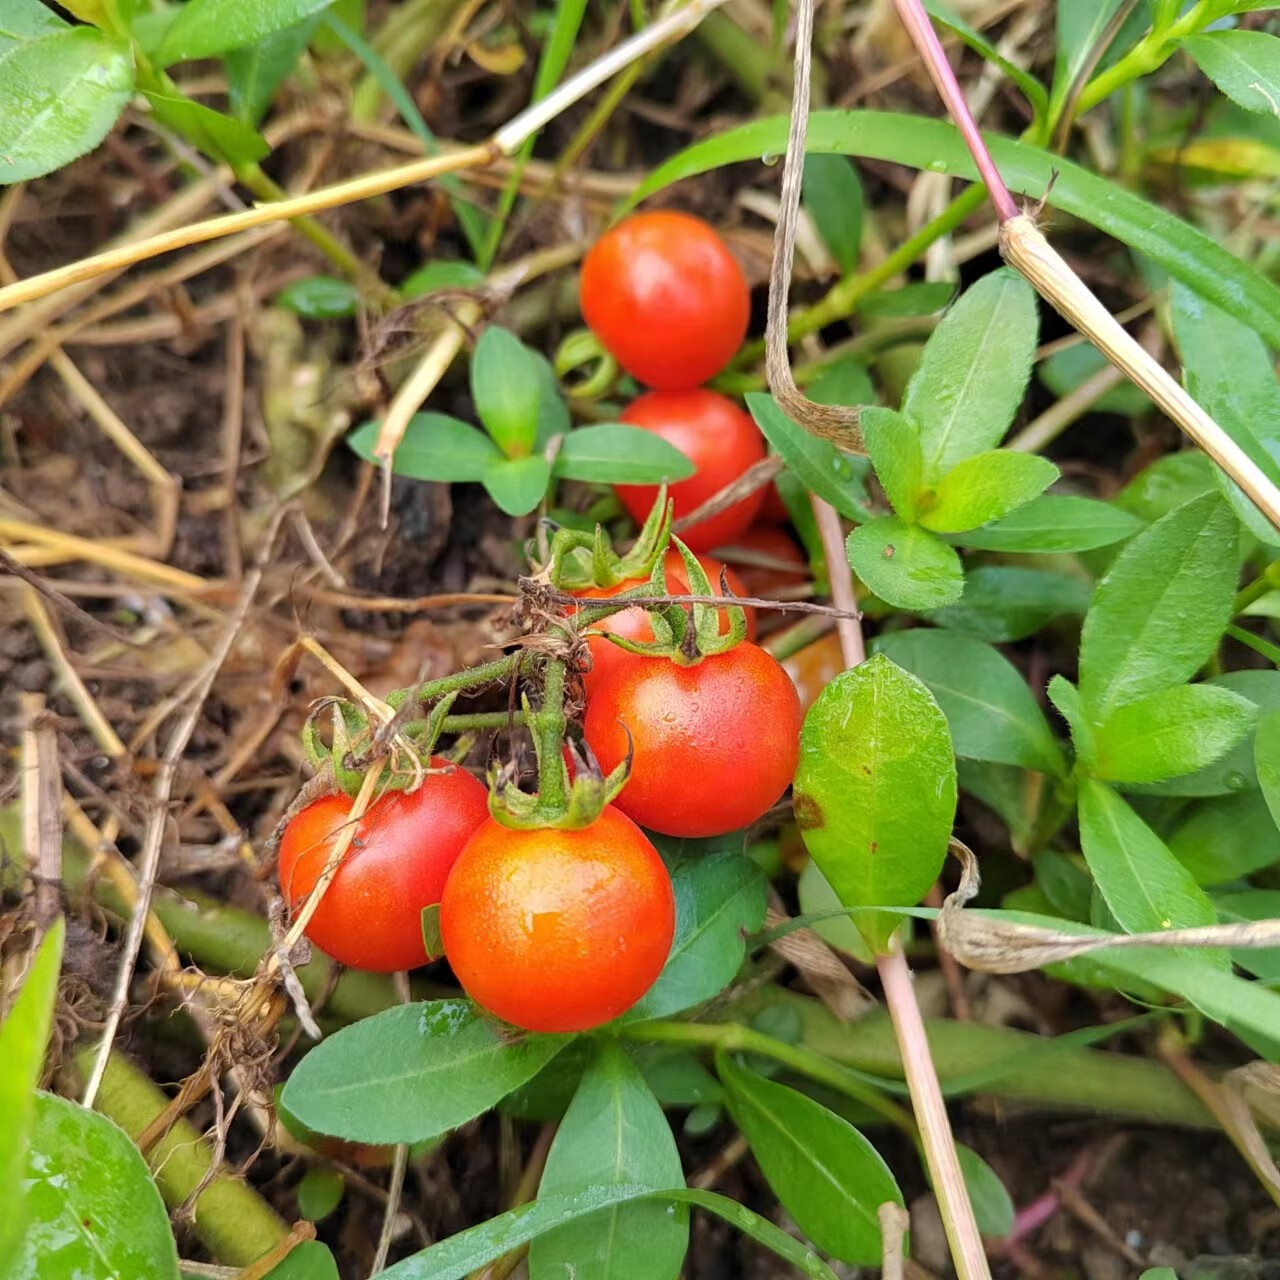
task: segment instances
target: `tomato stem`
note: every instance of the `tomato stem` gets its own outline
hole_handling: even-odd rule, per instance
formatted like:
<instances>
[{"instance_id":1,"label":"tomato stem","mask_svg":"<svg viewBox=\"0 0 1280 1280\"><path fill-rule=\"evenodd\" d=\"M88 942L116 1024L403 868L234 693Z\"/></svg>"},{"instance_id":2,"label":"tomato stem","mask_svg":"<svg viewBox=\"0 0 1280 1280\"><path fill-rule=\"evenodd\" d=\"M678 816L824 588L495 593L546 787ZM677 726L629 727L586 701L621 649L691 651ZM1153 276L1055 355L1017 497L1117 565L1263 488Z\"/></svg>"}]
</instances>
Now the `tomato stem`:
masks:
<instances>
[{"instance_id":1,"label":"tomato stem","mask_svg":"<svg viewBox=\"0 0 1280 1280\"><path fill-rule=\"evenodd\" d=\"M386 704L393 709L399 709L411 695L421 702L432 702L450 693L470 690L505 679L517 672L525 656L524 651L517 651L494 661L460 671L426 683L418 687L395 690L386 696Z\"/></svg>"},{"instance_id":2,"label":"tomato stem","mask_svg":"<svg viewBox=\"0 0 1280 1280\"><path fill-rule=\"evenodd\" d=\"M552 659L544 666L544 688L541 704L531 724L538 762L540 807L549 814L560 814L567 809L569 781L562 754L566 725L564 702L566 663L561 659Z\"/></svg>"}]
</instances>

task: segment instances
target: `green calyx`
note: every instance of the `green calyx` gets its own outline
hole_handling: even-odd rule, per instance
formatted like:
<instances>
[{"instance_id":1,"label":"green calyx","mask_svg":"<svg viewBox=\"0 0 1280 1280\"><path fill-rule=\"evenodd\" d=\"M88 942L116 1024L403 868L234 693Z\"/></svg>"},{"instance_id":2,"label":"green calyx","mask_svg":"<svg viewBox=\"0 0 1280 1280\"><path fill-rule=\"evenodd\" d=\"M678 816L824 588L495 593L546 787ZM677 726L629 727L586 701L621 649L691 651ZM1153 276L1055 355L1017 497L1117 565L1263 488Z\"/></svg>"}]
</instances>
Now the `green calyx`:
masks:
<instances>
[{"instance_id":1,"label":"green calyx","mask_svg":"<svg viewBox=\"0 0 1280 1280\"><path fill-rule=\"evenodd\" d=\"M665 485L659 488L657 498L634 545L623 555L617 555L604 529L598 524L593 533L565 528L556 529L542 559L545 565L534 577L559 590L570 591L593 587L609 588L627 580L649 577L667 550L673 516L673 503L668 499Z\"/></svg>"}]
</instances>

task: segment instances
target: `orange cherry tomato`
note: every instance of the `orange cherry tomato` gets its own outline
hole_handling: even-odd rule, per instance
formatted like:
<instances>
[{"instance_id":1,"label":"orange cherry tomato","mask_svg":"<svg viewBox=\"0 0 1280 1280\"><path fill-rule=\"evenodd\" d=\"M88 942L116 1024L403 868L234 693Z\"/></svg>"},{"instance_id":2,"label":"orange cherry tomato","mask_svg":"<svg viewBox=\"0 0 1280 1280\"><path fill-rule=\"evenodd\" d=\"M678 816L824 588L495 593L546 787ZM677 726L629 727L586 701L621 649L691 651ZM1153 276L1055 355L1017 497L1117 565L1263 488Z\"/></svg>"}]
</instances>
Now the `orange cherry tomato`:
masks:
<instances>
[{"instance_id":1,"label":"orange cherry tomato","mask_svg":"<svg viewBox=\"0 0 1280 1280\"><path fill-rule=\"evenodd\" d=\"M703 389L684 391L653 392L636 399L621 415L620 420L653 432L683 452L695 466L695 474L670 486L676 520L689 514L734 481L765 456L764 439L751 417L727 398ZM764 498L759 489L720 513L700 521L679 535L693 551L701 551L729 543L751 525ZM659 489L654 485L618 485L615 492L636 522L642 522L651 510Z\"/></svg>"},{"instance_id":2,"label":"orange cherry tomato","mask_svg":"<svg viewBox=\"0 0 1280 1280\"><path fill-rule=\"evenodd\" d=\"M802 710L805 714L828 683L846 668L838 634L831 630L784 660L782 664L796 687Z\"/></svg>"},{"instance_id":3,"label":"orange cherry tomato","mask_svg":"<svg viewBox=\"0 0 1280 1280\"><path fill-rule=\"evenodd\" d=\"M748 588L748 594L767 597L804 584L810 580L809 561L793 537L781 528L764 524L758 524L733 539L731 546L725 546L724 551L737 550L758 555L791 567L785 568L752 564L740 559L736 564L737 573Z\"/></svg>"},{"instance_id":4,"label":"orange cherry tomato","mask_svg":"<svg viewBox=\"0 0 1280 1280\"><path fill-rule=\"evenodd\" d=\"M632 215L604 234L585 256L580 277L580 303L585 322L624 369L641 382L658 389L680 390L696 387L721 371L742 343L750 318L750 293L742 269L717 232L701 219L678 212L657 211Z\"/></svg>"},{"instance_id":5,"label":"orange cherry tomato","mask_svg":"<svg viewBox=\"0 0 1280 1280\"><path fill-rule=\"evenodd\" d=\"M421 927L421 909L440 900L449 871L468 839L488 817L488 791L473 776L442 758L432 758L430 772L415 792L389 791L374 802L360 820L344 859L305 931L307 936L333 959L352 967L378 973L413 969L428 962ZM333 795L314 802L290 820L281 841L278 872L282 892L294 910L301 906L318 880L354 802L347 795Z\"/></svg>"},{"instance_id":6,"label":"orange cherry tomato","mask_svg":"<svg viewBox=\"0 0 1280 1280\"><path fill-rule=\"evenodd\" d=\"M775 659L753 643L745 642L687 668L661 658L625 664L608 674L591 694L584 721L584 734L606 774L633 752L631 775L615 804L643 827L669 835L691 837L711 836L744 828L761 817L786 792L798 760L801 711L794 686Z\"/></svg>"},{"instance_id":7,"label":"orange cherry tomato","mask_svg":"<svg viewBox=\"0 0 1280 1280\"><path fill-rule=\"evenodd\" d=\"M667 960L674 932L675 910L671 881L662 861L643 831L611 805L583 829L511 830L491 818L471 837L448 878L440 911L441 934L449 962L462 987L480 1006L509 1023L534 1032L582 1032L616 1018L639 1000L653 984Z\"/></svg>"}]
</instances>

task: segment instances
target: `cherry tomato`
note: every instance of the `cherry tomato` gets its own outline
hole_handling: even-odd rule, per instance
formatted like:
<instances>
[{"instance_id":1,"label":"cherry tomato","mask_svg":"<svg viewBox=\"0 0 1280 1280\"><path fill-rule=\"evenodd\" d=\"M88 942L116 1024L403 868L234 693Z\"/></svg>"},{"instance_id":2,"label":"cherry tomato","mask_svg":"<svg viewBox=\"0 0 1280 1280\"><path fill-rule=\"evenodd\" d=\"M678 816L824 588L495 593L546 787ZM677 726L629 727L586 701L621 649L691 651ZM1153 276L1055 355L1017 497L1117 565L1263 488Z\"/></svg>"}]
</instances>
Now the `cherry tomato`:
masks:
<instances>
[{"instance_id":1,"label":"cherry tomato","mask_svg":"<svg viewBox=\"0 0 1280 1280\"><path fill-rule=\"evenodd\" d=\"M803 712L807 712L827 684L846 668L838 634L831 630L784 660L782 664L796 687Z\"/></svg>"},{"instance_id":2,"label":"cherry tomato","mask_svg":"<svg viewBox=\"0 0 1280 1280\"><path fill-rule=\"evenodd\" d=\"M591 637L588 642L592 665L582 678L588 695L608 671L618 664L633 660L647 660L625 651L604 638ZM597 629L640 642L653 641L654 635L648 613L637 606L607 617L593 626ZM670 594L690 594L690 587L686 569L679 552L672 548L664 557L664 569ZM611 588L588 588L575 593L581 598L606 599L643 585L643 579L629 579ZM707 556L699 556L698 560L711 582L714 594L721 595L720 579L723 564ZM725 573L733 595L748 595L740 578L731 568ZM748 638L754 638L756 630L755 610L744 609ZM729 632L730 621L726 612L720 615L721 634Z\"/></svg>"},{"instance_id":3,"label":"cherry tomato","mask_svg":"<svg viewBox=\"0 0 1280 1280\"><path fill-rule=\"evenodd\" d=\"M670 486L676 520L690 513L735 480L765 456L764 439L751 417L727 398L703 389L687 391L653 392L636 399L622 414L620 420L653 432L683 452L696 467L695 474ZM701 551L729 543L751 525L764 498L759 488L724 511L699 522L679 535L693 551ZM646 518L657 496L657 485L618 485L615 492L637 523Z\"/></svg>"},{"instance_id":4,"label":"cherry tomato","mask_svg":"<svg viewBox=\"0 0 1280 1280\"><path fill-rule=\"evenodd\" d=\"M764 524L758 524L733 539L731 546L726 545L725 550L743 551L792 567L786 568L753 564L741 559L736 564L738 574L748 588L748 594L757 596L784 595L790 589L807 583L810 579L808 558L793 538L781 528Z\"/></svg>"},{"instance_id":5,"label":"cherry tomato","mask_svg":"<svg viewBox=\"0 0 1280 1280\"><path fill-rule=\"evenodd\" d=\"M660 658L622 665L597 686L587 706L584 734L606 773L616 767L633 747L631 776L615 803L625 813L646 828L673 836L702 837L738 830L757 820L780 798L792 780L798 757L801 714L796 690L777 660L753 643L747 641L688 668Z\"/></svg>"},{"instance_id":6,"label":"cherry tomato","mask_svg":"<svg viewBox=\"0 0 1280 1280\"><path fill-rule=\"evenodd\" d=\"M791 523L791 516L775 483L772 483L765 487L764 496L758 518L761 523L771 525L786 525Z\"/></svg>"},{"instance_id":7,"label":"cherry tomato","mask_svg":"<svg viewBox=\"0 0 1280 1280\"><path fill-rule=\"evenodd\" d=\"M663 862L643 831L611 805L583 829L511 830L491 818L471 837L448 878L440 911L441 934L450 964L463 988L479 1005L509 1023L536 1032L585 1031L621 1015L648 991L666 963L674 932L675 908L671 883Z\"/></svg>"},{"instance_id":8,"label":"cherry tomato","mask_svg":"<svg viewBox=\"0 0 1280 1280\"><path fill-rule=\"evenodd\" d=\"M415 792L389 791L372 804L361 819L343 861L306 930L306 935L336 961L374 973L413 969L427 962L421 927L421 909L440 901L447 875L467 840L488 817L487 789L467 772L440 758L432 758L430 772ZM302 905L319 878L354 802L348 796L334 795L316 801L290 820L280 844L279 877L283 894L295 910Z\"/></svg>"},{"instance_id":9,"label":"cherry tomato","mask_svg":"<svg viewBox=\"0 0 1280 1280\"><path fill-rule=\"evenodd\" d=\"M660 390L694 388L720 372L742 343L750 318L750 293L742 269L716 231L704 221L683 213L659 211L632 215L604 234L585 256L580 277L581 308L586 323L623 368L639 381Z\"/></svg>"}]
</instances>

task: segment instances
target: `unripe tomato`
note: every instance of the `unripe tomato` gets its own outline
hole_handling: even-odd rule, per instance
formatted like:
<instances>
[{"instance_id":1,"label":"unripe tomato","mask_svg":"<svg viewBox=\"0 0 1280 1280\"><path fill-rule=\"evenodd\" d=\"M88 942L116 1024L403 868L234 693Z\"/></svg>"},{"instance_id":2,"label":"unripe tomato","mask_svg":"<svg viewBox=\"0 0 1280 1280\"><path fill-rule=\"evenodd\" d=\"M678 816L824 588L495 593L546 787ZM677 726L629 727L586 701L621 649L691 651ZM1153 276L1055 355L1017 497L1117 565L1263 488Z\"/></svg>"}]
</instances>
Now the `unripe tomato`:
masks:
<instances>
[{"instance_id":1,"label":"unripe tomato","mask_svg":"<svg viewBox=\"0 0 1280 1280\"><path fill-rule=\"evenodd\" d=\"M747 331L750 314L750 291L740 266L716 231L702 220L683 213L662 211L634 214L604 234L585 256L580 277L580 301L584 320L620 365L637 380L657 389L686 389L698 386L721 371L739 347Z\"/></svg>"},{"instance_id":2,"label":"unripe tomato","mask_svg":"<svg viewBox=\"0 0 1280 1280\"><path fill-rule=\"evenodd\" d=\"M740 559L736 565L737 573L748 588L750 595L767 597L807 583L810 579L808 558L793 538L783 529L765 524L758 524L733 539L731 547L725 546L726 555L730 549L756 554L791 568L777 568L753 564Z\"/></svg>"},{"instance_id":3,"label":"unripe tomato","mask_svg":"<svg viewBox=\"0 0 1280 1280\"><path fill-rule=\"evenodd\" d=\"M614 665L632 660L645 660L602 638L592 637L587 640L592 662L591 669L582 676L587 695ZM595 629L640 642L653 641L654 634L648 613L638 605L608 617L593 625ZM665 554L664 568L669 594L691 594L687 571L679 552L673 548ZM587 588L575 593L582 599L607 599L645 584L644 579L629 579L610 588ZM707 556L697 556L710 581L715 595L722 594L720 580L723 564ZM730 590L735 595L748 595L739 576L729 568L726 575ZM756 630L755 610L744 609L748 638L754 638ZM727 612L721 612L719 632L726 634L731 628Z\"/></svg>"},{"instance_id":4,"label":"unripe tomato","mask_svg":"<svg viewBox=\"0 0 1280 1280\"><path fill-rule=\"evenodd\" d=\"M752 642L745 642L688 668L660 658L622 665L598 685L588 702L583 734L606 774L624 760L633 746L631 776L615 803L624 813L649 829L673 836L706 837L741 829L760 818L786 791L797 765L802 715L794 686L778 662Z\"/></svg>"},{"instance_id":5,"label":"unripe tomato","mask_svg":"<svg viewBox=\"0 0 1280 1280\"><path fill-rule=\"evenodd\" d=\"M653 432L683 452L695 466L695 474L669 487L676 520L690 513L735 480L766 455L763 438L752 418L727 398L703 388L688 391L652 392L637 399L622 413L620 420ZM764 497L759 488L724 511L699 522L679 535L692 550L700 551L727 544L751 525ZM656 485L618 485L615 492L637 523L648 515L658 494Z\"/></svg>"},{"instance_id":6,"label":"unripe tomato","mask_svg":"<svg viewBox=\"0 0 1280 1280\"><path fill-rule=\"evenodd\" d=\"M468 839L488 817L488 791L474 777L441 758L432 758L430 772L415 792L389 791L374 802L360 820L344 859L305 932L307 936L333 959L353 967L378 973L413 969L428 962L421 930L421 909L440 900L449 871ZM281 841L278 872L282 892L293 910L301 907L319 878L352 807L352 798L335 794L316 801L290 820Z\"/></svg>"},{"instance_id":7,"label":"unripe tomato","mask_svg":"<svg viewBox=\"0 0 1280 1280\"><path fill-rule=\"evenodd\" d=\"M464 991L482 1007L509 1023L537 1033L585 1031L620 1016L648 991L666 963L674 932L675 908L671 882L660 856L637 826L611 805L583 829L511 830L491 818L470 839L449 875L440 909L440 926L447 957Z\"/></svg>"}]
</instances>

